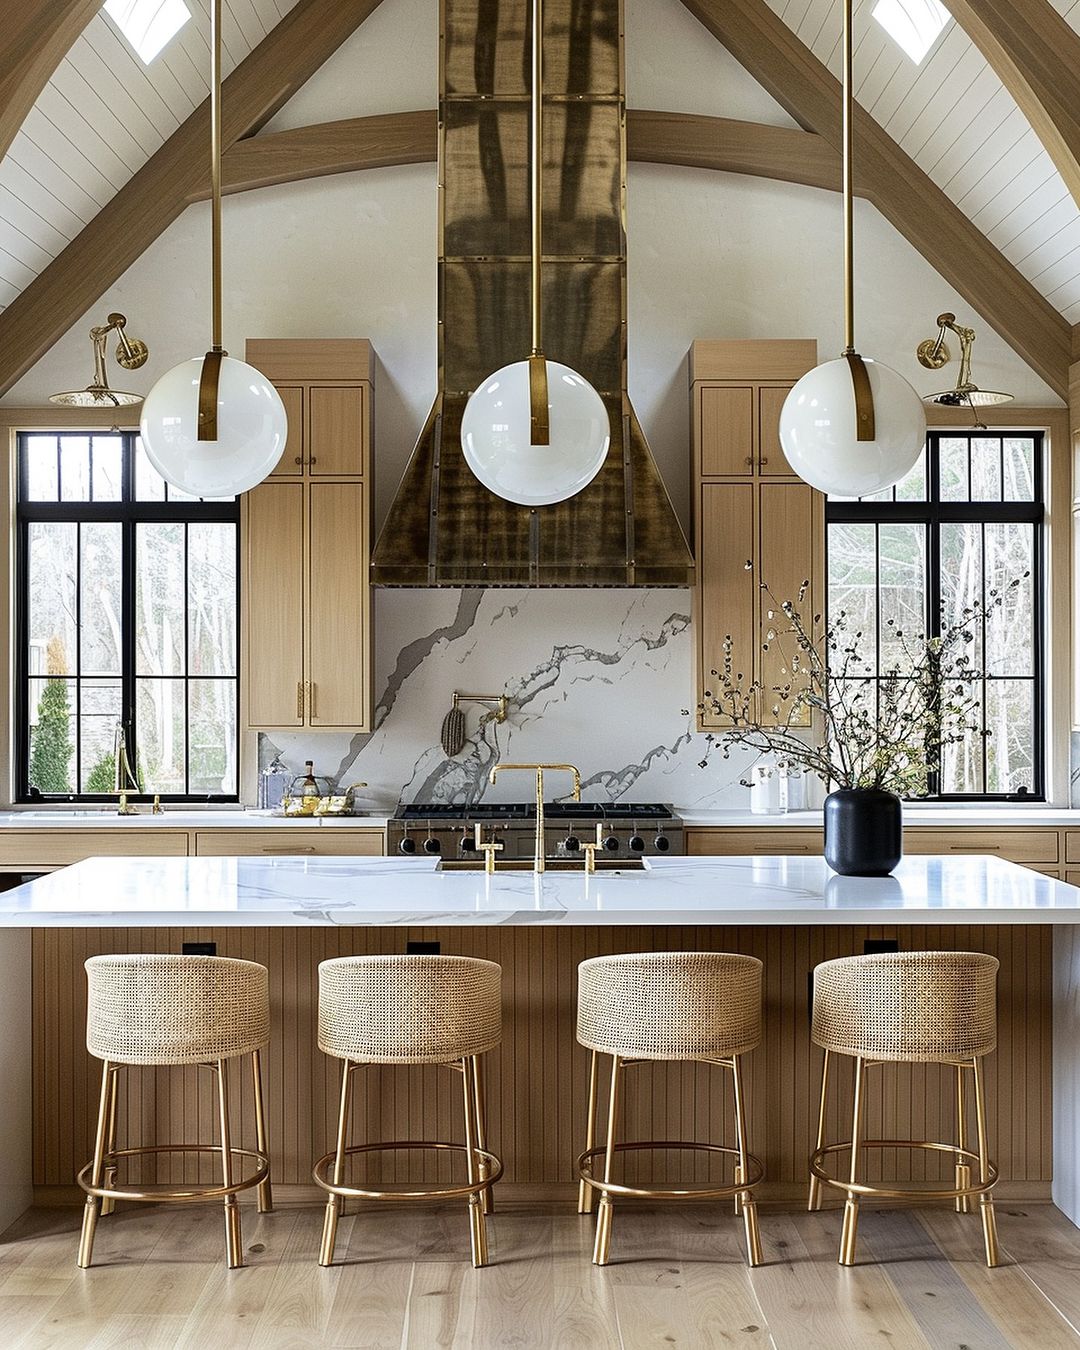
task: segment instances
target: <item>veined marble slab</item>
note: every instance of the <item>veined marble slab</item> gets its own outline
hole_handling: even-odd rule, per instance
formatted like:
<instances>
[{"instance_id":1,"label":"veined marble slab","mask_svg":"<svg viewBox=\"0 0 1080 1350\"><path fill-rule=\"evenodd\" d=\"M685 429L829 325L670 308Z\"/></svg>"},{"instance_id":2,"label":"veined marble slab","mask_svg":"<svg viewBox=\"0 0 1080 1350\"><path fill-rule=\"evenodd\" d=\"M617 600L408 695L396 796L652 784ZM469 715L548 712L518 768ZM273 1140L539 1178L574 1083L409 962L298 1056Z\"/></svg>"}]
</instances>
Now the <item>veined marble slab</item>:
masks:
<instances>
[{"instance_id":1,"label":"veined marble slab","mask_svg":"<svg viewBox=\"0 0 1080 1350\"><path fill-rule=\"evenodd\" d=\"M0 894L0 927L223 926L391 925L398 926L699 924L982 923L1079 923L1080 890L996 857L963 855L906 857L892 877L875 879L838 877L820 857L656 858L642 871L604 871L587 878L582 872L504 872L490 878L481 871L441 871L436 858L237 857L92 858Z\"/></svg>"}]
</instances>

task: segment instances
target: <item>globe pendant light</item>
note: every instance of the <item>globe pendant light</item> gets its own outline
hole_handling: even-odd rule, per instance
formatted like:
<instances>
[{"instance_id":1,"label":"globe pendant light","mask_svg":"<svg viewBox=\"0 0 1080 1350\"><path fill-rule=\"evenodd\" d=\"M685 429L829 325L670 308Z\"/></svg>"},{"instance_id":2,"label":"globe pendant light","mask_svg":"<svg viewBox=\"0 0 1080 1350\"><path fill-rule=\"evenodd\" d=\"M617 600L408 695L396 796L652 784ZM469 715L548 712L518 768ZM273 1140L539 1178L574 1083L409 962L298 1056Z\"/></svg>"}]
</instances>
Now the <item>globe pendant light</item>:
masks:
<instances>
[{"instance_id":1,"label":"globe pendant light","mask_svg":"<svg viewBox=\"0 0 1080 1350\"><path fill-rule=\"evenodd\" d=\"M172 368L159 379L144 400L140 425L143 445L154 468L172 487L201 498L232 497L257 485L275 468L284 449L287 435L287 416L275 387L256 368L228 356L221 344L221 0L211 0L211 211L212 233L212 344L209 352Z\"/></svg>"},{"instance_id":2,"label":"globe pendant light","mask_svg":"<svg viewBox=\"0 0 1080 1350\"><path fill-rule=\"evenodd\" d=\"M468 399L462 418L461 439L464 456L473 474L492 492L510 502L529 507L548 505L573 497L593 480L605 461L611 439L608 413L598 393L577 371L544 357L541 334L543 14L542 0L532 0L532 70L530 148L531 267L531 352L528 359L502 367L486 378Z\"/></svg>"},{"instance_id":3,"label":"globe pendant light","mask_svg":"<svg viewBox=\"0 0 1080 1350\"><path fill-rule=\"evenodd\" d=\"M797 382L786 399L780 417L780 441L787 460L799 477L823 493L848 497L868 496L893 486L915 466L927 436L925 414L920 397L905 379L889 367L858 355L854 342L852 134L853 122L852 69L852 0L843 0L843 195L845 298L845 348L839 359L820 364Z\"/></svg>"}]
</instances>

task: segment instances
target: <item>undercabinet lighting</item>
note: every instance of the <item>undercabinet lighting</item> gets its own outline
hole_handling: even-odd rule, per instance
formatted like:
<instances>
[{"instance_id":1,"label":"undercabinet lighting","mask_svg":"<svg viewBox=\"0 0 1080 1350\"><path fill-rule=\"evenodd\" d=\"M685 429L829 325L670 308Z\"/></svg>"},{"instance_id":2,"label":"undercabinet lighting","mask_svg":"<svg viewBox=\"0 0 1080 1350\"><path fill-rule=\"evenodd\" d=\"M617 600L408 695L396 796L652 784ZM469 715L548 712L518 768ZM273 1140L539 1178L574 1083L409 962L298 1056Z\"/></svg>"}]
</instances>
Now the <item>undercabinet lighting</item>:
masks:
<instances>
[{"instance_id":1,"label":"undercabinet lighting","mask_svg":"<svg viewBox=\"0 0 1080 1350\"><path fill-rule=\"evenodd\" d=\"M940 0L877 0L871 14L916 65L921 63L952 17Z\"/></svg>"},{"instance_id":2,"label":"undercabinet lighting","mask_svg":"<svg viewBox=\"0 0 1080 1350\"><path fill-rule=\"evenodd\" d=\"M162 50L192 16L184 0L105 0L104 9L144 64L149 64Z\"/></svg>"}]
</instances>

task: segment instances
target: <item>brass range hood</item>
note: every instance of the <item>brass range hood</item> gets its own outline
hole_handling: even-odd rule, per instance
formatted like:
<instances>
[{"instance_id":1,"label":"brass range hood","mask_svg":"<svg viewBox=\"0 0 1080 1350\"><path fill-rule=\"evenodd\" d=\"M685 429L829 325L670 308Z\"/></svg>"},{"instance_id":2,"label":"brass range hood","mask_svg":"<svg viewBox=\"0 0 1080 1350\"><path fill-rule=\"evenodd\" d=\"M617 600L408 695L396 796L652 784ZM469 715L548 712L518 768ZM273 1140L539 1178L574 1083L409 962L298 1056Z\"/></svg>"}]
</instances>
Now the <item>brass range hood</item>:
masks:
<instances>
[{"instance_id":1,"label":"brass range hood","mask_svg":"<svg viewBox=\"0 0 1080 1350\"><path fill-rule=\"evenodd\" d=\"M542 308L546 355L580 372L601 395L611 421L611 446L604 466L587 489L569 500L538 508L519 507L492 494L470 473L460 445L460 422L470 392L493 371L520 358L530 341L529 87L531 35L528 0L441 0L438 322L439 390L374 549L371 581L380 586L686 587L693 582L693 558L626 391L625 135L621 0L546 0Z\"/></svg>"}]
</instances>

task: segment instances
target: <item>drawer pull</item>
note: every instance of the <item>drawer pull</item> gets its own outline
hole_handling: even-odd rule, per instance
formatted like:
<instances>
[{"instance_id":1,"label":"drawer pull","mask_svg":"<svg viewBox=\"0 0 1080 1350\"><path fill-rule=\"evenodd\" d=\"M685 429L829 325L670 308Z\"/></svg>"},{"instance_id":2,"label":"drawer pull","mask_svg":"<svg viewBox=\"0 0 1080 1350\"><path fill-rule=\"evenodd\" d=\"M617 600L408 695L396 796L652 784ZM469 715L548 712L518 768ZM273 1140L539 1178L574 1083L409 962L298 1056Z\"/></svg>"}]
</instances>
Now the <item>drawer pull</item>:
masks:
<instances>
[{"instance_id":1,"label":"drawer pull","mask_svg":"<svg viewBox=\"0 0 1080 1350\"><path fill-rule=\"evenodd\" d=\"M304 714L304 683L298 680L297 685L297 705L296 714L298 719L303 720Z\"/></svg>"},{"instance_id":2,"label":"drawer pull","mask_svg":"<svg viewBox=\"0 0 1080 1350\"><path fill-rule=\"evenodd\" d=\"M263 846L260 851L266 854L279 854L283 855L302 854L314 854L316 850L313 846L310 845L306 846L295 846L283 847Z\"/></svg>"},{"instance_id":3,"label":"drawer pull","mask_svg":"<svg viewBox=\"0 0 1080 1350\"><path fill-rule=\"evenodd\" d=\"M973 853L978 854L982 853L999 852L1001 848L1000 844L967 845L959 844L949 844L949 851Z\"/></svg>"}]
</instances>

